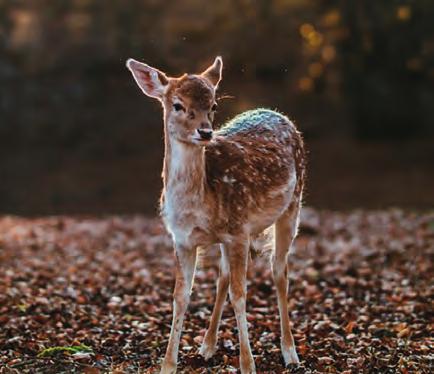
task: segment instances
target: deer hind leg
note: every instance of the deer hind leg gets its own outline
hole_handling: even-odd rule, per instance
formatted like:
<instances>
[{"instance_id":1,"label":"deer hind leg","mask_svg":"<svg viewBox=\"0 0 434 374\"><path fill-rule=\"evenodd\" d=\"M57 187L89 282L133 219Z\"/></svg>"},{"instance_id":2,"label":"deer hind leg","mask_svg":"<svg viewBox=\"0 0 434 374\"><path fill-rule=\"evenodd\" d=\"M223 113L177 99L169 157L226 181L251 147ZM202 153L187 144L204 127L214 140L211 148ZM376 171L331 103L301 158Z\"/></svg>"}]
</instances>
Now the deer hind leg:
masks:
<instances>
[{"instance_id":1,"label":"deer hind leg","mask_svg":"<svg viewBox=\"0 0 434 374\"><path fill-rule=\"evenodd\" d=\"M189 303L196 263L197 248L192 249L175 245L176 263L176 280L174 292L173 315L172 325L168 344L165 357L162 364L161 373L164 374L175 373L176 371L179 345L185 313Z\"/></svg>"},{"instance_id":2,"label":"deer hind leg","mask_svg":"<svg viewBox=\"0 0 434 374\"><path fill-rule=\"evenodd\" d=\"M213 356L216 350L217 338L218 330L224 305L227 296L230 278L229 277L229 264L223 253L223 246L221 246L222 256L221 254L219 276L217 286L216 299L211 318L209 327L207 330L202 344L199 353L207 360Z\"/></svg>"},{"instance_id":3,"label":"deer hind leg","mask_svg":"<svg viewBox=\"0 0 434 374\"><path fill-rule=\"evenodd\" d=\"M287 298L288 290L288 267L287 258L297 232L299 217L300 207L299 203L293 202L288 209L275 223L275 246L272 261L272 273L276 288L280 318L281 328L281 350L286 365L293 363L299 363L290 326L290 320L288 312L288 302Z\"/></svg>"},{"instance_id":4,"label":"deer hind leg","mask_svg":"<svg viewBox=\"0 0 434 374\"><path fill-rule=\"evenodd\" d=\"M231 303L234 310L237 323L240 347L240 368L242 374L256 373L254 360L252 355L249 340L246 313L246 280L248 260L248 254L249 246L248 237L243 241L239 241L224 245L223 255L229 264L230 278L230 286L229 291Z\"/></svg>"}]
</instances>

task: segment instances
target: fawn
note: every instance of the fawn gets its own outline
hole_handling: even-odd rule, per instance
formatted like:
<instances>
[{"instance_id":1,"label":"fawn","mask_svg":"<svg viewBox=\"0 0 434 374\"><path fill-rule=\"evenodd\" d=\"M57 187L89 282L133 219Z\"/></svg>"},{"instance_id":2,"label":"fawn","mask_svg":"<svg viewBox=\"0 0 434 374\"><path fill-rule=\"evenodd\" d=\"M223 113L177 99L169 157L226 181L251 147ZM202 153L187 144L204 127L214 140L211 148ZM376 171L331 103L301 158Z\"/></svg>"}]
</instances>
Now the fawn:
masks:
<instances>
[{"instance_id":1,"label":"fawn","mask_svg":"<svg viewBox=\"0 0 434 374\"><path fill-rule=\"evenodd\" d=\"M212 65L200 74L185 74L177 78L169 77L159 70L132 59L127 60L127 66L141 90L148 96L158 99L162 103L164 111L164 132L165 152L162 176L164 185L160 201L162 217L167 228L173 239L176 262L176 281L174 290L173 319L166 355L162 364L161 373L176 373L179 342L185 313L189 302L195 270L198 247L205 248L219 243L221 252L220 268L215 303L209 325L199 352L208 360L216 351L217 333L228 290L235 314L239 334L240 352L240 368L242 373L255 373L255 365L249 342L246 315L246 276L250 243L252 239L274 224L274 247L271 260L273 278L276 286L281 325L281 350L286 364L299 362L290 328L287 299L288 286L287 257L297 232L302 196L305 161L302 137L293 124L286 116L270 110L260 109L246 112L236 117L215 133L211 125L217 105L215 95L222 76L223 63L221 57L217 57Z\"/></svg>"}]
</instances>

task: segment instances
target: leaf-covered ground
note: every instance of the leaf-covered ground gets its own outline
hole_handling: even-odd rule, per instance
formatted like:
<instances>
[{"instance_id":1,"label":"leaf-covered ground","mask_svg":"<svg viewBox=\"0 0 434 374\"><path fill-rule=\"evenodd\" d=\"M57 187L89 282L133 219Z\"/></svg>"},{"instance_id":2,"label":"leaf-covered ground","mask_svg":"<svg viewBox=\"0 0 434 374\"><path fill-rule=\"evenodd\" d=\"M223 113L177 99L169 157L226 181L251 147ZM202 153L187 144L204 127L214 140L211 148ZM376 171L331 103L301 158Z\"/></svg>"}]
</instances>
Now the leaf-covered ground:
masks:
<instances>
[{"instance_id":1,"label":"leaf-covered ground","mask_svg":"<svg viewBox=\"0 0 434 374\"><path fill-rule=\"evenodd\" d=\"M121 373L156 372L166 347L171 319L171 294L174 282L171 242L159 220L128 216L124 217L84 218L59 217L30 219L11 217L0 217L0 373L101 373L106 372ZM434 215L398 211L334 213L308 210L303 211L301 230L295 253L291 256L290 305L294 334L302 365L284 368L279 348L279 323L276 298L266 257L255 259L249 270L248 315L252 348L259 373L428 373L434 370L433 295ZM215 292L216 269L210 260L198 270L180 349L179 373L236 372L238 351L237 336L233 312L227 302L220 331L219 349L215 357L206 363L197 353L208 322Z\"/></svg>"}]
</instances>

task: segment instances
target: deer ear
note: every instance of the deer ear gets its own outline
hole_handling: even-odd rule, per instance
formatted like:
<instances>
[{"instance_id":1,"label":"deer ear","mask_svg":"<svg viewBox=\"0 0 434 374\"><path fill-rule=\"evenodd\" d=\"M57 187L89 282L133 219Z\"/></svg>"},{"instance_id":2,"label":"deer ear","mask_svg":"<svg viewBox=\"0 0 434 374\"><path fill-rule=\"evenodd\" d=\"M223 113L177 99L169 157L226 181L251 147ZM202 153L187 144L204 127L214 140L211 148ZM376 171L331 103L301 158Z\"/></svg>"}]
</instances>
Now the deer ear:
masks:
<instances>
[{"instance_id":1,"label":"deer ear","mask_svg":"<svg viewBox=\"0 0 434 374\"><path fill-rule=\"evenodd\" d=\"M163 97L167 87L169 81L166 75L162 72L143 63L137 61L133 59L128 59L126 66L131 72L136 82L143 92L148 96L161 100Z\"/></svg>"},{"instance_id":2,"label":"deer ear","mask_svg":"<svg viewBox=\"0 0 434 374\"><path fill-rule=\"evenodd\" d=\"M213 64L204 71L201 75L207 79L217 88L217 87L219 83L222 78L222 73L223 63L222 59L219 55L218 57L216 57Z\"/></svg>"}]
</instances>

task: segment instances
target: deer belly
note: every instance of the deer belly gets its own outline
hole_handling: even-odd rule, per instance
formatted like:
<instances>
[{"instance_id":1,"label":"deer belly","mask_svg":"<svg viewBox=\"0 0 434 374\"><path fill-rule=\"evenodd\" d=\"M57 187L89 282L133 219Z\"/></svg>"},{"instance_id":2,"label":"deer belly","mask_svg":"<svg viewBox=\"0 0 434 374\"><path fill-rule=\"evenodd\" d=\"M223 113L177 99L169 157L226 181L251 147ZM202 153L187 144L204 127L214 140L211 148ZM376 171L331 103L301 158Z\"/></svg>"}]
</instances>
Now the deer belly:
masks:
<instances>
[{"instance_id":1,"label":"deer belly","mask_svg":"<svg viewBox=\"0 0 434 374\"><path fill-rule=\"evenodd\" d=\"M264 199L256 204L255 209L249 212L249 224L251 233L256 234L262 231L274 223L284 212L288 207L292 199L296 180L293 173L290 180L287 184L268 192Z\"/></svg>"}]
</instances>

